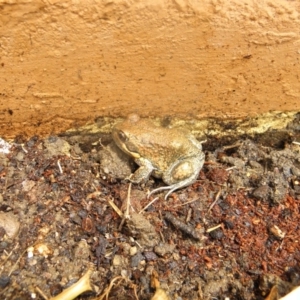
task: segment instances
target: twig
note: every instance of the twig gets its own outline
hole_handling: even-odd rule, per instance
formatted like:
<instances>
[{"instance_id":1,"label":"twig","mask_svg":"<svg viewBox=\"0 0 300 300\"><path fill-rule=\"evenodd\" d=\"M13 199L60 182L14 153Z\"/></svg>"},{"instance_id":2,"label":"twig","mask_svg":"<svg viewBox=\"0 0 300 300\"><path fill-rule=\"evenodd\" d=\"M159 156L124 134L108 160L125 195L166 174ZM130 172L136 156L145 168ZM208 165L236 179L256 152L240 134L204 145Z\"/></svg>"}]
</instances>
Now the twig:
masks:
<instances>
[{"instance_id":1,"label":"twig","mask_svg":"<svg viewBox=\"0 0 300 300\"><path fill-rule=\"evenodd\" d=\"M144 211L151 205L160 198L158 197L155 198L144 207L139 213L140 214Z\"/></svg>"},{"instance_id":2,"label":"twig","mask_svg":"<svg viewBox=\"0 0 300 300\"><path fill-rule=\"evenodd\" d=\"M118 230L120 231L122 228L125 222L125 220L130 218L129 207L130 209L130 203L131 187L132 185L130 181L128 188L128 191L126 201L126 208L125 213L124 213L120 224Z\"/></svg>"},{"instance_id":3,"label":"twig","mask_svg":"<svg viewBox=\"0 0 300 300\"><path fill-rule=\"evenodd\" d=\"M9 273L8 272L8 276L10 276L14 270L15 266L18 264L22 257L27 251L28 248L26 248L21 254L15 263L12 267Z\"/></svg>"},{"instance_id":4,"label":"twig","mask_svg":"<svg viewBox=\"0 0 300 300\"><path fill-rule=\"evenodd\" d=\"M63 174L63 172L60 162L59 158L57 161L57 163L58 167L61 174Z\"/></svg>"},{"instance_id":5,"label":"twig","mask_svg":"<svg viewBox=\"0 0 300 300\"><path fill-rule=\"evenodd\" d=\"M78 157L70 155L70 158L74 160L82 160L82 158L80 157Z\"/></svg>"},{"instance_id":6,"label":"twig","mask_svg":"<svg viewBox=\"0 0 300 300\"><path fill-rule=\"evenodd\" d=\"M123 214L121 210L116 206L112 200L108 200L108 202L110 205L120 217L123 217Z\"/></svg>"},{"instance_id":7,"label":"twig","mask_svg":"<svg viewBox=\"0 0 300 300\"><path fill-rule=\"evenodd\" d=\"M48 300L48 298L41 289L37 286L36 285L35 290L36 290L39 295L40 293L40 296L46 300Z\"/></svg>"},{"instance_id":8,"label":"twig","mask_svg":"<svg viewBox=\"0 0 300 300\"><path fill-rule=\"evenodd\" d=\"M198 232L191 226L186 224L171 214L172 213L167 212L165 215L165 219L170 222L177 228L197 240L200 240L201 238Z\"/></svg>"},{"instance_id":9,"label":"twig","mask_svg":"<svg viewBox=\"0 0 300 300\"><path fill-rule=\"evenodd\" d=\"M104 293L97 298L95 299L100 300L101 300L105 298L108 299L109 294L114 285L115 281L120 280L120 281L117 285L121 283L122 280L126 280L125 278L121 276L116 276L118 277L113 278L110 283L108 287L105 289Z\"/></svg>"},{"instance_id":10,"label":"twig","mask_svg":"<svg viewBox=\"0 0 300 300\"><path fill-rule=\"evenodd\" d=\"M196 198L196 199L191 200L187 202L173 206L176 208L176 207L180 207L194 202L198 200L200 200L200 198Z\"/></svg>"},{"instance_id":11,"label":"twig","mask_svg":"<svg viewBox=\"0 0 300 300\"><path fill-rule=\"evenodd\" d=\"M129 219L130 217L129 209L130 205L130 200L132 183L130 182L128 187L128 191L126 201L126 210L124 216L124 218Z\"/></svg>"},{"instance_id":12,"label":"twig","mask_svg":"<svg viewBox=\"0 0 300 300\"><path fill-rule=\"evenodd\" d=\"M188 223L190 221L192 213L192 209L190 208L188 211L187 216L185 221Z\"/></svg>"},{"instance_id":13,"label":"twig","mask_svg":"<svg viewBox=\"0 0 300 300\"><path fill-rule=\"evenodd\" d=\"M203 293L202 288L200 282L198 282L198 290L199 300L203 300Z\"/></svg>"},{"instance_id":14,"label":"twig","mask_svg":"<svg viewBox=\"0 0 300 300\"><path fill-rule=\"evenodd\" d=\"M215 200L210 206L208 210L208 212L211 211L211 210L217 202L219 199L221 192L221 188L220 188L216 196Z\"/></svg>"},{"instance_id":15,"label":"twig","mask_svg":"<svg viewBox=\"0 0 300 300\"><path fill-rule=\"evenodd\" d=\"M28 152L24 147L23 143L22 145L21 143L21 147L23 151L27 154Z\"/></svg>"},{"instance_id":16,"label":"twig","mask_svg":"<svg viewBox=\"0 0 300 300\"><path fill-rule=\"evenodd\" d=\"M165 239L163 234L160 230L159 233L161 237L162 242L165 243Z\"/></svg>"},{"instance_id":17,"label":"twig","mask_svg":"<svg viewBox=\"0 0 300 300\"><path fill-rule=\"evenodd\" d=\"M221 227L223 225L221 224L218 225L214 227L212 227L206 230L207 233L209 233Z\"/></svg>"},{"instance_id":18,"label":"twig","mask_svg":"<svg viewBox=\"0 0 300 300\"><path fill-rule=\"evenodd\" d=\"M238 168L236 166L232 166L232 167L227 168L224 170L228 171Z\"/></svg>"},{"instance_id":19,"label":"twig","mask_svg":"<svg viewBox=\"0 0 300 300\"><path fill-rule=\"evenodd\" d=\"M16 248L17 248L19 244L17 243L7 256L4 260L0 266L1 269L2 267L3 266L4 266L6 262L13 253ZM0 274L2 273L1 271Z\"/></svg>"}]
</instances>

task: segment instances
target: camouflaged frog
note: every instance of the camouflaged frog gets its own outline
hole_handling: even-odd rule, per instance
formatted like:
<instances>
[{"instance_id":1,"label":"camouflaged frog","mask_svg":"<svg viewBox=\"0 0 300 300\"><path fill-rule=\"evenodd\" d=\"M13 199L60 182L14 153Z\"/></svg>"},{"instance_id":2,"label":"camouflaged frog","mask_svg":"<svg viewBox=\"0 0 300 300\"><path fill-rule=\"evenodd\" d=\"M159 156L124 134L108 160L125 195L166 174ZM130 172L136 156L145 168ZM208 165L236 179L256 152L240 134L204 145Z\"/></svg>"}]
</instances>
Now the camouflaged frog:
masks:
<instances>
[{"instance_id":1,"label":"camouflaged frog","mask_svg":"<svg viewBox=\"0 0 300 300\"><path fill-rule=\"evenodd\" d=\"M175 190L188 186L195 182L204 163L205 156L202 150L202 143L198 141L189 133L181 129L161 127L157 126L147 119L140 119L138 115L130 115L126 120L115 125L113 129L112 135L115 142L120 149L132 157L139 167L128 179L134 183L138 183L148 180L149 176L152 175L157 178L161 178L167 186L158 188L152 191L148 197L152 194L164 190L169 190L165 197L165 200Z\"/></svg>"}]
</instances>

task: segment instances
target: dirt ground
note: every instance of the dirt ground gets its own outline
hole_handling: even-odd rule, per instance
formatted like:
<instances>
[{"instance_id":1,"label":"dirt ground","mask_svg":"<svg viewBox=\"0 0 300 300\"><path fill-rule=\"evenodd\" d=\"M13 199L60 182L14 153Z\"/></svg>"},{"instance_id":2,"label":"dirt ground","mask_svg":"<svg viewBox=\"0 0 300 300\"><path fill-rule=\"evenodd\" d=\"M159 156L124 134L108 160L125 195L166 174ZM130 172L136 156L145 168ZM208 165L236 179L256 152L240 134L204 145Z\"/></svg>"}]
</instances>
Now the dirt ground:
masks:
<instances>
[{"instance_id":1,"label":"dirt ground","mask_svg":"<svg viewBox=\"0 0 300 300\"><path fill-rule=\"evenodd\" d=\"M137 168L132 161L118 150L109 136L88 138L64 136L52 136L42 140L36 137L24 141L20 136L11 145L10 152L0 154L0 267L0 299L41 299L53 297L74 284L89 270L93 291L86 292L77 299L104 299L105 294L110 299L151 299L156 291L151 284L152 271L157 272L161 289L173 299L265 299L273 286L277 286L280 297L300 283L300 146L296 135L289 132L283 140L272 139L272 132L266 135L273 143L259 137L222 142L214 139L203 145L206 159L197 181L191 186L175 192L165 202L164 193L156 194L147 199L147 192L163 184L161 180L151 178L146 184L130 186L124 178Z\"/></svg>"}]
</instances>

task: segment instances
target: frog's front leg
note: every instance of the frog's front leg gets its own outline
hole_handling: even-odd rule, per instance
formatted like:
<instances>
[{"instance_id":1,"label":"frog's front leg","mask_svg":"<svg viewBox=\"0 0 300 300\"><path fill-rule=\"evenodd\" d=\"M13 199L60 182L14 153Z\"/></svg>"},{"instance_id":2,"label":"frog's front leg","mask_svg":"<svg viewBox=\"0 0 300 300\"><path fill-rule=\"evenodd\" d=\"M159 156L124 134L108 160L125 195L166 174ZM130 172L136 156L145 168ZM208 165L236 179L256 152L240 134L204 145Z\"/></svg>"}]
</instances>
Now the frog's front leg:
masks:
<instances>
[{"instance_id":1,"label":"frog's front leg","mask_svg":"<svg viewBox=\"0 0 300 300\"><path fill-rule=\"evenodd\" d=\"M170 194L176 190L190 185L194 183L197 179L200 171L204 163L205 156L202 151L199 156L193 157L189 157L174 163L164 174L162 179L168 186L158 188L152 191L148 196L148 197L152 194L158 192L158 191L169 190L165 197L165 201Z\"/></svg>"},{"instance_id":2,"label":"frog's front leg","mask_svg":"<svg viewBox=\"0 0 300 300\"><path fill-rule=\"evenodd\" d=\"M189 136L189 140L200 150L202 150L202 144L207 142L207 140L199 141L193 136Z\"/></svg>"},{"instance_id":3,"label":"frog's front leg","mask_svg":"<svg viewBox=\"0 0 300 300\"><path fill-rule=\"evenodd\" d=\"M150 161L146 159L142 158L136 158L135 161L140 167L132 174L126 179L129 179L131 182L136 183L141 183L142 181L146 182L149 178L153 170L155 169Z\"/></svg>"}]
</instances>

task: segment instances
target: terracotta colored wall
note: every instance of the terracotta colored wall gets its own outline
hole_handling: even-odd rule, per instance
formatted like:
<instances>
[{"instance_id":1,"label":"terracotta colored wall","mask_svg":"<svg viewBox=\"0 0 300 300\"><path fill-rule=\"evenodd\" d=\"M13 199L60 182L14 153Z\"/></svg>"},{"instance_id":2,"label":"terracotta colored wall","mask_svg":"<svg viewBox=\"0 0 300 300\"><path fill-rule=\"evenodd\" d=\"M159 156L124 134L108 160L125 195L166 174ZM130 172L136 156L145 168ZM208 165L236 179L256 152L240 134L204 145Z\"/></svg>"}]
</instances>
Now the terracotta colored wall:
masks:
<instances>
[{"instance_id":1,"label":"terracotta colored wall","mask_svg":"<svg viewBox=\"0 0 300 300\"><path fill-rule=\"evenodd\" d=\"M11 136L22 133L29 135L56 132L93 120L98 116L125 116L132 111L144 116L157 116L174 115L184 118L200 118L209 116L226 117L240 117L276 110L300 110L300 2L283 0L262 1L258 0L160 0L84 0L80 1L52 0L0 0L0 136Z\"/></svg>"}]
</instances>

